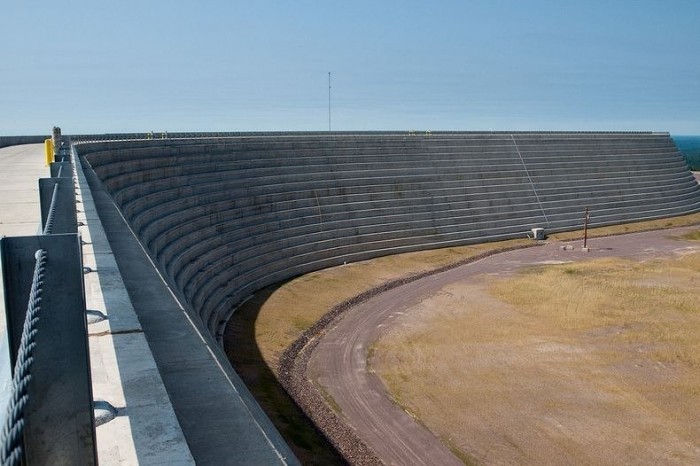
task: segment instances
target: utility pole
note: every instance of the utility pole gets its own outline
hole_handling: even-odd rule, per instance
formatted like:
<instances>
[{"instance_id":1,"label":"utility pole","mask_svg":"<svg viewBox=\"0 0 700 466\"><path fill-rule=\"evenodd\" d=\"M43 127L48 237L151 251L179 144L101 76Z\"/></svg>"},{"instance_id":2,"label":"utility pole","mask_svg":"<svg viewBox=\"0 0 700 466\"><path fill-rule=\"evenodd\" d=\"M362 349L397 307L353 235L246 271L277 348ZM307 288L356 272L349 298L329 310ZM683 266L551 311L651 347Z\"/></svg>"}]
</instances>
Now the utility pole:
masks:
<instances>
[{"instance_id":1,"label":"utility pole","mask_svg":"<svg viewBox=\"0 0 700 466\"><path fill-rule=\"evenodd\" d=\"M328 72L328 130L330 133L331 129L331 72Z\"/></svg>"}]
</instances>

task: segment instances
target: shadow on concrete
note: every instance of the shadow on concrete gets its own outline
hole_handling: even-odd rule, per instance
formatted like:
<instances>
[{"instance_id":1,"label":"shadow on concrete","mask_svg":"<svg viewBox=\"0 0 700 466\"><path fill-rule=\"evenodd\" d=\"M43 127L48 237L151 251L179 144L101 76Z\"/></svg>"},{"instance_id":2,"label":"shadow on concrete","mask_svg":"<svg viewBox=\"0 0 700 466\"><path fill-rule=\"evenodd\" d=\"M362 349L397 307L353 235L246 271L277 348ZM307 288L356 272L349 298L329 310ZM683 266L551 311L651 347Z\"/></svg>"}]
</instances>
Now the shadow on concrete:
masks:
<instances>
[{"instance_id":1,"label":"shadow on concrete","mask_svg":"<svg viewBox=\"0 0 700 466\"><path fill-rule=\"evenodd\" d=\"M279 383L276 376L262 356L255 336L255 325L261 309L267 299L275 293L285 282L281 282L263 289L236 311L226 327L224 337L224 348L230 362L281 434L303 465L340 465L346 463L326 438L314 425Z\"/></svg>"},{"instance_id":2,"label":"shadow on concrete","mask_svg":"<svg viewBox=\"0 0 700 466\"><path fill-rule=\"evenodd\" d=\"M174 413L169 397L155 362L150 356L151 352L138 318L135 313L121 272L110 247L114 245L97 219L97 204L101 207L100 220L110 219L106 223L117 224L120 218L107 193L99 187L93 172L87 168L84 173L87 182L93 189L88 193L88 186L83 186L83 203L78 205L88 219L84 228L80 233L85 242L83 249L85 263L94 270L85 277L87 290L99 291L104 308L97 311L108 313L108 321L90 326L90 345L95 346L104 372L99 374L97 382L102 388L94 395L102 397L116 408L115 419L106 422L98 428L103 431L100 437L107 461L115 461L125 455L130 459L128 443L133 440L134 453L139 464L161 462L179 466L193 463L192 456Z\"/></svg>"}]
</instances>

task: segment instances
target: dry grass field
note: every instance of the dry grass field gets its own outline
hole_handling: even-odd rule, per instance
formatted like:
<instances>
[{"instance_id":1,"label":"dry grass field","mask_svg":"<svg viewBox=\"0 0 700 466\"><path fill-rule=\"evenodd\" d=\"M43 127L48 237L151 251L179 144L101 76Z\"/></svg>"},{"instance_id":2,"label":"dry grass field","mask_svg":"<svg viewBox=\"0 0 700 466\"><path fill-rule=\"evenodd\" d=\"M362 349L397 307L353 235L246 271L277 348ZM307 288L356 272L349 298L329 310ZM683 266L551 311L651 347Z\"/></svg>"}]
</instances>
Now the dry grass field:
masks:
<instances>
[{"instance_id":1,"label":"dry grass field","mask_svg":"<svg viewBox=\"0 0 700 466\"><path fill-rule=\"evenodd\" d=\"M700 464L700 257L697 253L675 258L640 263L618 259L533 267L513 277L484 277L480 280L449 285L416 306L375 347L370 361L398 403L438 435L469 464Z\"/></svg>"}]
</instances>

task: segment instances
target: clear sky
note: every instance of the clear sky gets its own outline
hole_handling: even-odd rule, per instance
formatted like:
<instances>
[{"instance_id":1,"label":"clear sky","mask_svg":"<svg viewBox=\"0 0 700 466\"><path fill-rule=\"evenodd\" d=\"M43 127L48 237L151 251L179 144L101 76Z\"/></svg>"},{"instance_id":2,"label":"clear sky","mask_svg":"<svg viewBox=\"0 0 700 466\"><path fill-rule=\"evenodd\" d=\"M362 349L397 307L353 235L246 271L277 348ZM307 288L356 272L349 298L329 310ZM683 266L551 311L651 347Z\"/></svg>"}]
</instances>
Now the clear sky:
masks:
<instances>
[{"instance_id":1,"label":"clear sky","mask_svg":"<svg viewBox=\"0 0 700 466\"><path fill-rule=\"evenodd\" d=\"M60 1L6 0L0 12L0 135L44 134L57 124L66 134L136 131L328 130L328 72L332 73L331 105L333 130L652 130L683 134L700 134L700 0L617 0L307 1L64 0Z\"/></svg>"}]
</instances>

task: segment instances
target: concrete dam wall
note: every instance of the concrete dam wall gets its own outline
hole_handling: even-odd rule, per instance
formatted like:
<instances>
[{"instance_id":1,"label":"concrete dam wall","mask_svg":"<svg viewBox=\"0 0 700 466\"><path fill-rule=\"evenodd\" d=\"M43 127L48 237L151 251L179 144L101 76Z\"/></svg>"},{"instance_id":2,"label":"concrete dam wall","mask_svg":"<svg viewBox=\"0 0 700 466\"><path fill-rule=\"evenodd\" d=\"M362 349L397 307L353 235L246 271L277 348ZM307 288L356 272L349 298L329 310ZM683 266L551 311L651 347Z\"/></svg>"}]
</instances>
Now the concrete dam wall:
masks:
<instances>
[{"instance_id":1,"label":"concrete dam wall","mask_svg":"<svg viewBox=\"0 0 700 466\"><path fill-rule=\"evenodd\" d=\"M584 208L589 207L591 227L700 212L700 188L668 134L647 133L261 133L212 138L180 138L174 133L163 139L79 143L77 152L86 158L167 280L200 318L214 338L220 339L224 326L238 304L260 288L294 276L335 265L395 253L525 236L535 226L550 232L581 228Z\"/></svg>"}]
</instances>

